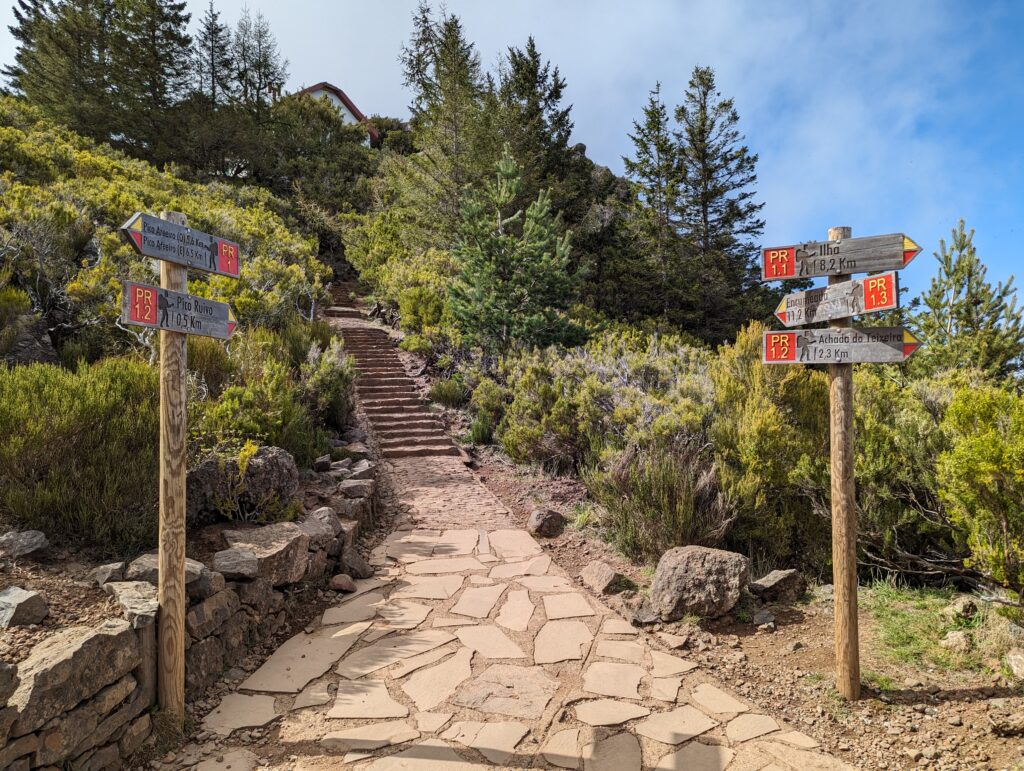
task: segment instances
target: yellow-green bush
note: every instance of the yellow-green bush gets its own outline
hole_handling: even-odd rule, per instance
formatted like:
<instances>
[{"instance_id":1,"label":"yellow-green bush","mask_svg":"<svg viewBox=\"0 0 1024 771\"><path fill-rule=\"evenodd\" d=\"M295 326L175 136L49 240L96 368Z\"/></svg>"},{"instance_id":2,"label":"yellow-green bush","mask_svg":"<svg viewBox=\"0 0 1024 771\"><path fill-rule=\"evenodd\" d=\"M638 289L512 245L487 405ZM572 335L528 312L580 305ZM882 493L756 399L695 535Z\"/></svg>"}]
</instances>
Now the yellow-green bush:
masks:
<instances>
[{"instance_id":1,"label":"yellow-green bush","mask_svg":"<svg viewBox=\"0 0 1024 771\"><path fill-rule=\"evenodd\" d=\"M949 406L943 424L951 437L951 446L938 460L938 476L941 495L957 525L965 532L972 552L970 562L983 573L1020 594L1024 594L1024 396L994 385L960 390Z\"/></svg>"},{"instance_id":2,"label":"yellow-green bush","mask_svg":"<svg viewBox=\"0 0 1024 771\"><path fill-rule=\"evenodd\" d=\"M236 375L236 365L229 354L226 343L217 339L195 335L187 337L187 368L198 377L200 386L209 397L216 398Z\"/></svg>"},{"instance_id":3,"label":"yellow-green bush","mask_svg":"<svg viewBox=\"0 0 1024 771\"><path fill-rule=\"evenodd\" d=\"M41 529L56 541L86 543L126 553L155 543L159 421L157 371L139 359L112 358L71 371L57 366L36 364L9 369L0 367L0 518L9 526Z\"/></svg>"},{"instance_id":4,"label":"yellow-green bush","mask_svg":"<svg viewBox=\"0 0 1024 771\"><path fill-rule=\"evenodd\" d=\"M24 291L8 286L0 286L0 354L6 353L17 339L18 327L15 323L20 316L28 312L31 308L31 300Z\"/></svg>"},{"instance_id":5,"label":"yellow-green bush","mask_svg":"<svg viewBox=\"0 0 1024 771\"><path fill-rule=\"evenodd\" d=\"M340 339L333 339L322 352L316 343L309 350L307 360L301 367L301 390L304 400L317 420L331 428L342 429L350 418L353 407L353 385L355 378L355 370L353 362L345 353Z\"/></svg>"},{"instance_id":6,"label":"yellow-green bush","mask_svg":"<svg viewBox=\"0 0 1024 771\"><path fill-rule=\"evenodd\" d=\"M429 399L449 407L460 407L466 403L468 396L466 385L460 376L456 376L449 379L436 381L431 387L428 395Z\"/></svg>"}]
</instances>

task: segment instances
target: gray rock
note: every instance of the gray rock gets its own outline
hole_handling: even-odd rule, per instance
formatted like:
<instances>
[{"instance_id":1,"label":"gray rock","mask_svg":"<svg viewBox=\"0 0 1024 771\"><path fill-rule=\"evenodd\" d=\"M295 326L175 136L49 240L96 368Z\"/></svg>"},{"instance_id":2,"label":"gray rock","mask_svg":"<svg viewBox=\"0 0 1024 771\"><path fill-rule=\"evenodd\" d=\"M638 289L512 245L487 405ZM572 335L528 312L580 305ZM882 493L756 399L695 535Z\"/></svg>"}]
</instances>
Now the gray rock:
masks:
<instances>
[{"instance_id":1,"label":"gray rock","mask_svg":"<svg viewBox=\"0 0 1024 771\"><path fill-rule=\"evenodd\" d=\"M239 581L228 586L237 594L242 604L250 607L259 615L271 610L273 603L272 595L274 594L273 588L267 578L257 577L250 581Z\"/></svg>"},{"instance_id":2,"label":"gray rock","mask_svg":"<svg viewBox=\"0 0 1024 771\"><path fill-rule=\"evenodd\" d=\"M140 658L137 634L126 620L110 619L93 628L73 627L61 631L37 645L19 666L20 684L8 703L19 708L20 714L12 729L12 735L19 736L36 730L47 721L97 693L100 689L126 675L139 665Z\"/></svg>"},{"instance_id":3,"label":"gray rock","mask_svg":"<svg viewBox=\"0 0 1024 771\"><path fill-rule=\"evenodd\" d=\"M375 483L373 479L365 480L346 479L339 482L337 488L338 493L347 498L367 498L372 497L375 487Z\"/></svg>"},{"instance_id":4,"label":"gray rock","mask_svg":"<svg viewBox=\"0 0 1024 771\"><path fill-rule=\"evenodd\" d=\"M961 654L969 652L973 646L973 642L970 635L966 631L960 630L954 630L947 633L939 643L939 646L952 652Z\"/></svg>"},{"instance_id":5,"label":"gray rock","mask_svg":"<svg viewBox=\"0 0 1024 771\"><path fill-rule=\"evenodd\" d=\"M776 619L772 613L763 609L755 613L751 622L756 626L760 626L774 623Z\"/></svg>"},{"instance_id":6,"label":"gray rock","mask_svg":"<svg viewBox=\"0 0 1024 771\"><path fill-rule=\"evenodd\" d=\"M115 598L121 607L125 617L134 628L141 628L155 623L158 610L157 588L145 581L112 581L103 586L104 590Z\"/></svg>"},{"instance_id":7,"label":"gray rock","mask_svg":"<svg viewBox=\"0 0 1024 771\"><path fill-rule=\"evenodd\" d=\"M376 464L364 458L351 466L350 470L349 479L356 480L366 480L373 479L375 475Z\"/></svg>"},{"instance_id":8,"label":"gray rock","mask_svg":"<svg viewBox=\"0 0 1024 771\"><path fill-rule=\"evenodd\" d=\"M960 595L953 599L951 603L942 610L942 615L950 621L954 623L965 623L971 621L976 615L978 611L977 605L973 598L967 595Z\"/></svg>"},{"instance_id":9,"label":"gray rock","mask_svg":"<svg viewBox=\"0 0 1024 771\"><path fill-rule=\"evenodd\" d=\"M243 477L237 458L215 456L207 458L187 473L186 517L189 530L216 522L228 516L246 518L284 510L291 504L299 491L300 477L294 459L287 451L277 447L262 447L247 461Z\"/></svg>"},{"instance_id":10,"label":"gray rock","mask_svg":"<svg viewBox=\"0 0 1024 771\"><path fill-rule=\"evenodd\" d=\"M331 456L328 454L317 457L312 464L312 469L317 472L325 472L331 470Z\"/></svg>"},{"instance_id":11,"label":"gray rock","mask_svg":"<svg viewBox=\"0 0 1024 771\"><path fill-rule=\"evenodd\" d=\"M607 592L612 588L616 581L620 579L621 575L605 562L598 560L593 560L581 571L580 576L584 583L598 593L603 593Z\"/></svg>"},{"instance_id":12,"label":"gray rock","mask_svg":"<svg viewBox=\"0 0 1024 771\"><path fill-rule=\"evenodd\" d=\"M5 704L17 688L19 681L17 667L0 660L0 703ZM5 731L0 731L0 736L6 736Z\"/></svg>"},{"instance_id":13,"label":"gray rock","mask_svg":"<svg viewBox=\"0 0 1024 771\"><path fill-rule=\"evenodd\" d=\"M0 362L12 365L21 365L39 362L59 365L60 359L51 340L46 319L41 314L27 313L17 317L10 322L10 329L14 331L13 339L0 350Z\"/></svg>"},{"instance_id":14,"label":"gray rock","mask_svg":"<svg viewBox=\"0 0 1024 771\"><path fill-rule=\"evenodd\" d=\"M19 587L11 587L0 591L0 627L22 626L40 623L48 614L48 605L44 597L37 592L23 589Z\"/></svg>"},{"instance_id":15,"label":"gray rock","mask_svg":"<svg viewBox=\"0 0 1024 771\"><path fill-rule=\"evenodd\" d=\"M155 553L148 553L140 556L128 564L124 571L124 581L144 581L156 586L158 582L159 572L159 556ZM194 559L185 558L185 581L187 585L199 579L206 567Z\"/></svg>"},{"instance_id":16,"label":"gray rock","mask_svg":"<svg viewBox=\"0 0 1024 771\"><path fill-rule=\"evenodd\" d=\"M659 560L650 593L651 605L662 621L675 621L687 614L713 618L726 614L734 607L749 579L749 560L741 554L699 546L686 546L669 549Z\"/></svg>"},{"instance_id":17,"label":"gray rock","mask_svg":"<svg viewBox=\"0 0 1024 771\"><path fill-rule=\"evenodd\" d=\"M258 640L253 633L258 623L256 618L244 609L240 609L231 616L222 626L217 634L224 646L224 653L225 665L229 665L239 660L249 653L249 647Z\"/></svg>"},{"instance_id":18,"label":"gray rock","mask_svg":"<svg viewBox=\"0 0 1024 771\"><path fill-rule=\"evenodd\" d=\"M247 548L237 548L233 547L215 553L213 559L214 569L222 574L228 579L238 579L255 578L259 576L259 560L254 551Z\"/></svg>"},{"instance_id":19,"label":"gray rock","mask_svg":"<svg viewBox=\"0 0 1024 771\"><path fill-rule=\"evenodd\" d=\"M807 590L807 581L800 572L794 569L786 570L774 570L756 581L750 583L749 588L751 593L765 602L774 602L789 603L797 601Z\"/></svg>"},{"instance_id":20,"label":"gray rock","mask_svg":"<svg viewBox=\"0 0 1024 771\"><path fill-rule=\"evenodd\" d=\"M311 548L323 549L327 547L342 528L334 509L327 507L321 507L309 513L299 524L299 527L309 538Z\"/></svg>"},{"instance_id":21,"label":"gray rock","mask_svg":"<svg viewBox=\"0 0 1024 771\"><path fill-rule=\"evenodd\" d=\"M531 512L526 527L529 532L533 534L545 537L554 537L561 533L564 526L564 518L559 512L549 509L544 510L538 509Z\"/></svg>"},{"instance_id":22,"label":"gray rock","mask_svg":"<svg viewBox=\"0 0 1024 771\"><path fill-rule=\"evenodd\" d=\"M192 644L186 652L186 691L189 697L194 697L200 694L217 681L224 667L224 645L220 638L215 635L211 635L198 642Z\"/></svg>"},{"instance_id":23,"label":"gray rock","mask_svg":"<svg viewBox=\"0 0 1024 771\"><path fill-rule=\"evenodd\" d=\"M632 610L630 621L633 626L646 626L654 624L659 621L659 616L652 604L645 598L636 608Z\"/></svg>"},{"instance_id":24,"label":"gray rock","mask_svg":"<svg viewBox=\"0 0 1024 771\"><path fill-rule=\"evenodd\" d=\"M45 534L37 530L30 530L26 531L11 531L0 536L0 557L17 558L42 552L49 547L49 542Z\"/></svg>"},{"instance_id":25,"label":"gray rock","mask_svg":"<svg viewBox=\"0 0 1024 771\"><path fill-rule=\"evenodd\" d=\"M240 606L238 595L233 591L226 589L191 607L186 615L185 625L187 631L193 640L200 640L215 632Z\"/></svg>"},{"instance_id":26,"label":"gray rock","mask_svg":"<svg viewBox=\"0 0 1024 771\"><path fill-rule=\"evenodd\" d=\"M350 458L354 461L370 458L370 449L361 441L355 441L341 447L342 451Z\"/></svg>"},{"instance_id":27,"label":"gray rock","mask_svg":"<svg viewBox=\"0 0 1024 771\"><path fill-rule=\"evenodd\" d=\"M328 566L328 557L326 549L318 549L309 553L307 561L307 568L302 580L309 582L319 582L327 572Z\"/></svg>"},{"instance_id":28,"label":"gray rock","mask_svg":"<svg viewBox=\"0 0 1024 771\"><path fill-rule=\"evenodd\" d=\"M224 530L224 537L230 548L246 549L254 555L258 562L257 574L267 578L274 586L299 582L307 570L308 551L310 539L294 522L282 522L244 530ZM229 575L217 566L215 554L215 568Z\"/></svg>"},{"instance_id":29,"label":"gray rock","mask_svg":"<svg viewBox=\"0 0 1024 771\"><path fill-rule=\"evenodd\" d=\"M358 552L355 548L350 547L343 552L342 557L342 565L346 572L355 577L364 579L374 576L374 569Z\"/></svg>"},{"instance_id":30,"label":"gray rock","mask_svg":"<svg viewBox=\"0 0 1024 771\"><path fill-rule=\"evenodd\" d=\"M125 562L116 562L99 566L88 573L88 578L100 586L112 581L122 581L125 567Z\"/></svg>"},{"instance_id":31,"label":"gray rock","mask_svg":"<svg viewBox=\"0 0 1024 771\"><path fill-rule=\"evenodd\" d=\"M344 458L337 461L332 462L330 466L330 470L335 471L348 470L353 464L352 458Z\"/></svg>"},{"instance_id":32,"label":"gray rock","mask_svg":"<svg viewBox=\"0 0 1024 771\"><path fill-rule=\"evenodd\" d=\"M332 504L344 524L344 520L355 520L361 522L366 520L370 515L371 509L370 502L365 498L355 498L337 497L332 500Z\"/></svg>"},{"instance_id":33,"label":"gray rock","mask_svg":"<svg viewBox=\"0 0 1024 771\"><path fill-rule=\"evenodd\" d=\"M226 581L223 574L203 566L198 578L187 584L187 593L191 603L199 602L224 590L226 586Z\"/></svg>"},{"instance_id":34,"label":"gray rock","mask_svg":"<svg viewBox=\"0 0 1024 771\"><path fill-rule=\"evenodd\" d=\"M1007 666L1016 678L1020 679L1024 679L1024 648L1019 647L1015 647L1006 652L1005 658L1005 662Z\"/></svg>"},{"instance_id":35,"label":"gray rock","mask_svg":"<svg viewBox=\"0 0 1024 771\"><path fill-rule=\"evenodd\" d=\"M41 744L34 761L40 765L56 764L73 755L75 750L88 739L94 736L104 718L128 697L136 687L136 679L129 673L70 711L48 722L41 733Z\"/></svg>"}]
</instances>

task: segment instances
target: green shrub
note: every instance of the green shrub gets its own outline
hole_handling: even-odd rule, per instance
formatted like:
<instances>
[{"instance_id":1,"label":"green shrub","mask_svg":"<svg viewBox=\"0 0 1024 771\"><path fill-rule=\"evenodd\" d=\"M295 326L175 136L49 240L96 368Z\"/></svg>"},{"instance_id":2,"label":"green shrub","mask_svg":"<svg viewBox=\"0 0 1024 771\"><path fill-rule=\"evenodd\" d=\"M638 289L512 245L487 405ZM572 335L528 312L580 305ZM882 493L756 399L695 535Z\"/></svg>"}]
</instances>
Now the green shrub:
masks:
<instances>
[{"instance_id":1,"label":"green shrub","mask_svg":"<svg viewBox=\"0 0 1024 771\"><path fill-rule=\"evenodd\" d=\"M23 291L10 286L0 286L0 354L6 353L17 338L19 331L15 321L22 315L31 310L31 302L29 296Z\"/></svg>"},{"instance_id":2,"label":"green shrub","mask_svg":"<svg viewBox=\"0 0 1024 771\"><path fill-rule=\"evenodd\" d=\"M504 416L506 405L507 391L491 378L482 378L473 390L470 400L470 410L478 420L482 420L491 427L491 432L500 423Z\"/></svg>"},{"instance_id":3,"label":"green shrub","mask_svg":"<svg viewBox=\"0 0 1024 771\"><path fill-rule=\"evenodd\" d=\"M339 339L333 339L325 350L320 351L316 343L310 350L308 357L301 370L301 388L304 402L308 405L314 417L329 427L341 429L348 423L353 407L354 364L344 351L342 343Z\"/></svg>"},{"instance_id":4,"label":"green shrub","mask_svg":"<svg viewBox=\"0 0 1024 771\"><path fill-rule=\"evenodd\" d=\"M190 335L187 341L187 368L196 374L212 399L218 397L236 374L236 367L224 342L214 338Z\"/></svg>"},{"instance_id":5,"label":"green shrub","mask_svg":"<svg viewBox=\"0 0 1024 771\"><path fill-rule=\"evenodd\" d=\"M86 544L124 555L156 544L159 445L158 376L156 370L141 360L113 358L72 371L56 366L39 364L8 369L0 367L0 518L13 527L40 529L56 542Z\"/></svg>"},{"instance_id":6,"label":"green shrub","mask_svg":"<svg viewBox=\"0 0 1024 771\"><path fill-rule=\"evenodd\" d=\"M431 400L452 408L460 407L466 403L467 399L467 392L464 382L458 377L454 377L446 380L440 380L434 383L430 390L428 395Z\"/></svg>"},{"instance_id":7,"label":"green shrub","mask_svg":"<svg viewBox=\"0 0 1024 771\"><path fill-rule=\"evenodd\" d=\"M949 407L942 425L951 435L951 447L938 460L938 477L940 495L949 508L953 520L965 533L972 552L969 562L992 579L1020 594L1024 594L1024 396L996 386L960 390Z\"/></svg>"},{"instance_id":8,"label":"green shrub","mask_svg":"<svg viewBox=\"0 0 1024 771\"><path fill-rule=\"evenodd\" d=\"M444 310L444 298L433 289L426 286L417 286L403 290L398 297L398 307L400 315L400 322L402 329L418 332L437 326L441 321Z\"/></svg>"},{"instance_id":9,"label":"green shrub","mask_svg":"<svg viewBox=\"0 0 1024 771\"><path fill-rule=\"evenodd\" d=\"M721 491L713 455L706 443L697 437L668 447L630 448L620 454L608 471L591 470L583 474L590 496L607 511L601 524L609 530L613 541L622 552L631 558L658 557L668 548L692 544L708 546L719 546L736 518L733 505Z\"/></svg>"},{"instance_id":10,"label":"green shrub","mask_svg":"<svg viewBox=\"0 0 1024 771\"><path fill-rule=\"evenodd\" d=\"M238 451L247 440L282 447L293 455L300 466L308 466L326 448L326 440L306 405L302 401L299 386L292 380L286 365L272 358L265 365L260 376L244 384L229 386L217 401L194 404L195 418L189 420L192 438L200 453L212 451Z\"/></svg>"},{"instance_id":11,"label":"green shrub","mask_svg":"<svg viewBox=\"0 0 1024 771\"><path fill-rule=\"evenodd\" d=\"M474 445L484 445L492 443L495 429L494 423L485 415L478 415L471 423L469 431L470 439Z\"/></svg>"},{"instance_id":12,"label":"green shrub","mask_svg":"<svg viewBox=\"0 0 1024 771\"><path fill-rule=\"evenodd\" d=\"M433 347L429 339L423 335L415 334L408 334L399 342L399 348L407 352L426 357L429 357L433 351Z\"/></svg>"}]
</instances>

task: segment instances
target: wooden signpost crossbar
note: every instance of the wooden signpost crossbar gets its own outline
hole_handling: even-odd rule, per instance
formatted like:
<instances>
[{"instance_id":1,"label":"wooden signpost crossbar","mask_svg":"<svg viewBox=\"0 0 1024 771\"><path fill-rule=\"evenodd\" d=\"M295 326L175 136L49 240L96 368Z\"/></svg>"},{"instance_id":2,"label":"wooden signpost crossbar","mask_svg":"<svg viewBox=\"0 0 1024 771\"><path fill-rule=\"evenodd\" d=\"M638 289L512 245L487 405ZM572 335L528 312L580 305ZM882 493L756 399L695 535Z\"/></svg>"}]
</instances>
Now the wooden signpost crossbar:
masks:
<instances>
[{"instance_id":1,"label":"wooden signpost crossbar","mask_svg":"<svg viewBox=\"0 0 1024 771\"><path fill-rule=\"evenodd\" d=\"M921 249L903 233L854 239L850 227L830 228L827 241L762 249L762 278L766 281L828 276L828 287L789 294L780 304L775 314L787 327L828 320L827 329L765 331L761 360L767 364L828 364L833 577L835 601L836 688L848 701L860 698L860 674L857 608L857 519L855 493L852 363L864 362L901 362L914 353L920 342L902 327L851 328L852 315L895 309L899 306L897 269L904 267ZM852 272L893 271L853 281Z\"/></svg>"},{"instance_id":2,"label":"wooden signpost crossbar","mask_svg":"<svg viewBox=\"0 0 1024 771\"><path fill-rule=\"evenodd\" d=\"M165 211L159 218L137 212L121 229L121 234L140 254L160 260L160 288L129 281L123 284L122 322L159 330L160 435L158 593L158 699L161 710L181 726L184 720L185 682L185 618L187 603L185 579L186 449L186 335L198 334L227 339L235 326L228 305L187 294L187 267L238 277L240 254L236 243L190 229L183 214Z\"/></svg>"}]
</instances>

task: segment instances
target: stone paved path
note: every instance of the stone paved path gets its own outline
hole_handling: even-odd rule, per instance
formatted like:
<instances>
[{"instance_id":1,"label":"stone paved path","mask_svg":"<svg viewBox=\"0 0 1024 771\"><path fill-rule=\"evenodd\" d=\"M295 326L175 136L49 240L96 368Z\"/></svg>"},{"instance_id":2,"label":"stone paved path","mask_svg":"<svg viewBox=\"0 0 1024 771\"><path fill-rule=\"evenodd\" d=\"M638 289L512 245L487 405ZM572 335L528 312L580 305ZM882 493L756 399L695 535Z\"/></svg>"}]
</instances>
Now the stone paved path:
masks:
<instances>
[{"instance_id":1,"label":"stone paved path","mask_svg":"<svg viewBox=\"0 0 1024 771\"><path fill-rule=\"evenodd\" d=\"M378 574L326 612L317 627L290 640L206 718L205 727L225 734L279 720L279 741L289 758L273 767L295 769L347 768L386 771L400 769L563 768L602 771L657 769L764 771L771 769L844 769L850 766L815 751L817 743L729 692L694 663L622 620L570 580L526 531L513 527L510 514L449 448L452 443L427 425L427 443L395 441L384 445L386 474L404 509L395 531L371 555ZM353 315L338 312L346 339L367 339L380 348L380 359L393 355L384 332L373 332ZM256 758L241 747L202 764L202 769L246 769ZM409 402L411 421L426 424L433 419L425 408ZM401 398L386 391L376 390L375 399ZM383 431L376 436L405 438L400 432ZM413 425L376 421L370 425Z\"/></svg>"}]
</instances>

